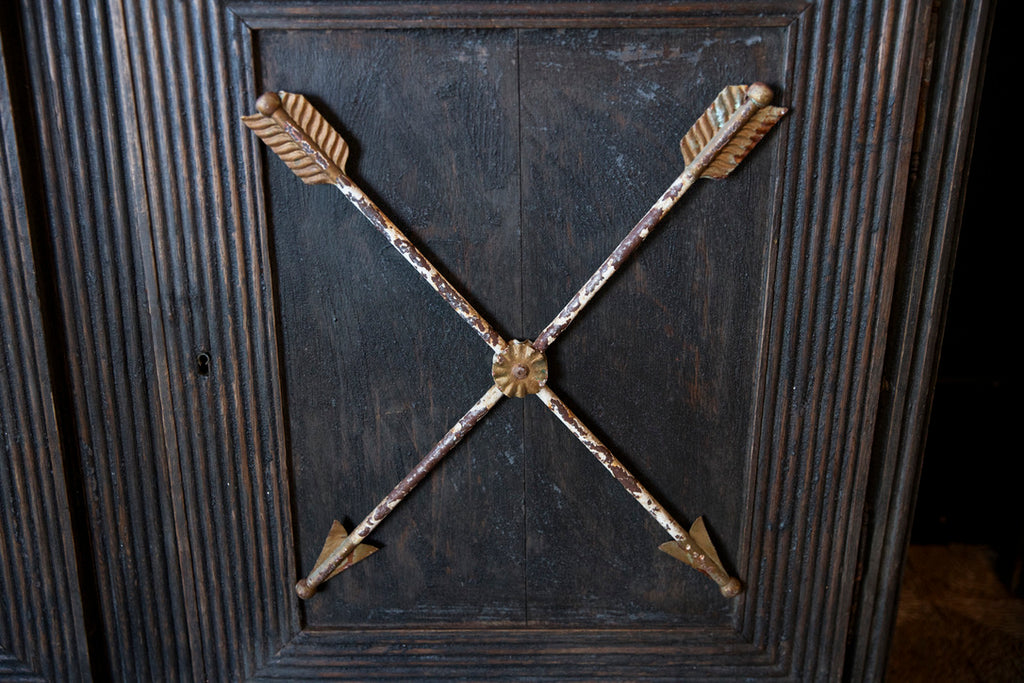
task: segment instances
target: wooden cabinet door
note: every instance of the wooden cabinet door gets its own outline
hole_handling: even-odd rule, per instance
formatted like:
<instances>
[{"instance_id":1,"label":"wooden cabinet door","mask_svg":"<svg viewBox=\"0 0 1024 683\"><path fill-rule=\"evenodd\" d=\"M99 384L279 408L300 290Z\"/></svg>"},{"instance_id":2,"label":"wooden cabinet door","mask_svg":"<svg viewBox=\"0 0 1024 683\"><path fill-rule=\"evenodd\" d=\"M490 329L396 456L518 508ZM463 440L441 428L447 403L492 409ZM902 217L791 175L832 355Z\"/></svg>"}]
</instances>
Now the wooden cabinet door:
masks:
<instances>
[{"instance_id":1,"label":"wooden cabinet door","mask_svg":"<svg viewBox=\"0 0 1024 683\"><path fill-rule=\"evenodd\" d=\"M431 29L331 31L267 30L258 42L263 88L308 92L357 145L351 171L508 338L533 339L682 169L678 140L735 73L761 73L773 80L781 67L757 64L765 53L783 54L780 30L548 29ZM725 622L732 608L715 587L655 548L668 538L539 401L514 399L501 403L376 536L388 549L305 604L308 619L322 626L449 624L594 626ZM782 135L776 135L731 183L700 190L677 212L549 352L550 384L684 520L691 505L706 513L732 563L741 541L762 329L770 236L775 233ZM334 516L349 514L356 523L491 385L491 352L339 193L302 185L277 159L266 165L268 221L278 292L284 386L294 464L294 496L301 564L310 570ZM758 44L759 51L734 55L744 40ZM708 68L694 65L701 53L711 55Z\"/></svg>"},{"instance_id":2,"label":"wooden cabinet door","mask_svg":"<svg viewBox=\"0 0 1024 683\"><path fill-rule=\"evenodd\" d=\"M896 450L876 435L893 430L883 380L907 368L885 352L916 338L908 328L889 338L890 317L906 318L904 298L935 289L906 234L952 234L903 216L920 103L937 96L922 89L935 25L977 35L977 15L931 17L932 3L443 3L111 2L101 9L21 7L37 125L42 160L50 235L69 351L88 372L71 373L76 433L104 639L94 647L112 677L226 678L567 676L577 678L837 677L873 669L846 656L874 656L889 613L864 601L860 580L869 575L874 595L890 596L902 541L877 528L876 501L913 485L876 478ZM491 385L492 352L337 191L303 184L240 123L265 89L303 93L349 142L348 172L506 339L533 339L684 167L678 141L724 86L766 81L789 112L729 179L698 183L548 353L551 386L681 523L704 516L724 566L744 584L741 596L725 599L714 583L656 548L669 537L537 399L506 398L495 408L369 538L380 550L301 601L292 587L313 566L333 519L352 528ZM969 89L952 85L940 113L969 100ZM916 405L924 389L900 387L900 400ZM944 78L960 69L976 69L971 59L945 65ZM883 503L880 515L900 519L900 505Z\"/></svg>"},{"instance_id":3,"label":"wooden cabinet door","mask_svg":"<svg viewBox=\"0 0 1024 683\"><path fill-rule=\"evenodd\" d=\"M30 210L22 167L29 166L27 141L18 141L15 117L17 91L9 85L6 35L0 33L0 678L24 680L88 677L90 666L68 496L50 360L47 351L42 294L50 289L38 276L29 223Z\"/></svg>"}]
</instances>

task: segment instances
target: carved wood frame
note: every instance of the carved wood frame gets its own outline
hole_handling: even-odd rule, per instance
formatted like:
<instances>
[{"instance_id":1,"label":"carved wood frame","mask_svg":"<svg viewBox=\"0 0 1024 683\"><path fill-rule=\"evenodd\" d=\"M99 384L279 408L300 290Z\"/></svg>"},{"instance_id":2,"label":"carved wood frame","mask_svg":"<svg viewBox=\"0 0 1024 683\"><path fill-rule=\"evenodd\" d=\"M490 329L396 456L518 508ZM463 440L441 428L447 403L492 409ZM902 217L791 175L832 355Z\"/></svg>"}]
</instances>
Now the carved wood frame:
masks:
<instances>
[{"instance_id":1,"label":"carved wood frame","mask_svg":"<svg viewBox=\"0 0 1024 683\"><path fill-rule=\"evenodd\" d=\"M891 607L905 525L906 499L914 478L889 483L884 472L912 473L923 397L927 395L941 287L955 235L955 212L933 217L927 210L938 195L955 207L965 138L925 137L930 153L950 155L948 180L930 176L909 195L913 214L902 232L918 97L925 66L929 3L739 2L723 11L701 1L675 5L482 3L451 5L333 3L304 6L203 1L139 7L111 0L100 10L73 1L53 7L23 3L26 52L39 58L30 65L49 232L68 351L82 363L70 373L75 413L73 425L86 482L110 671L119 678L160 673L185 677L292 677L331 673L454 676L499 672L541 676L560 669L578 677L655 675L831 677L842 671L849 639L870 662ZM741 599L733 629L557 630L305 632L291 588L295 575L271 276L255 144L236 122L255 98L251 53L253 32L273 26L316 27L563 26L582 22L594 26L786 25L790 35L788 102L797 119L787 140L785 186L794 190L781 202L766 313L760 416L748 498L753 504L741 557L756 557L757 585L772 587ZM197 162L205 144L223 144L229 160L197 188L164 172L171 157ZM206 341L237 349L214 390L195 382L194 351ZM971 102L977 60L944 63L954 90L958 107ZM984 8L969 16L946 10L941 25L954 45L956 30L975 36ZM865 548L897 556L867 561L870 591L858 593ZM907 323L895 336L917 361L886 347L890 319ZM210 499L210 481L231 482L236 496L226 503ZM235 576L222 560L224 547L242 568ZM211 510L208 526L187 511ZM641 647L649 658L639 670L634 655ZM850 52L867 57L857 65L845 60ZM936 119L953 108L933 104ZM798 454L788 467L777 455Z\"/></svg>"}]
</instances>

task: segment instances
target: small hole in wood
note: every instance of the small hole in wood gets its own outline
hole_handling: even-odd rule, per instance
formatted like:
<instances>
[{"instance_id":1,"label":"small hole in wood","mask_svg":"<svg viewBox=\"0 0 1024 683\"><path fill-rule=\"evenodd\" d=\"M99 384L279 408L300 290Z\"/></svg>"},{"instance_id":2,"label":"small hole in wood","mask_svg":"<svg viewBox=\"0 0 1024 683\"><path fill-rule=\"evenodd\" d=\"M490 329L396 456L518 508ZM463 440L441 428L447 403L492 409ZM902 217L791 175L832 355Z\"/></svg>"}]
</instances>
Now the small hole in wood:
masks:
<instances>
[{"instance_id":1,"label":"small hole in wood","mask_svg":"<svg viewBox=\"0 0 1024 683\"><path fill-rule=\"evenodd\" d=\"M211 356L206 352L199 352L196 356L195 360L196 370L200 376L207 376L210 374L211 366Z\"/></svg>"}]
</instances>

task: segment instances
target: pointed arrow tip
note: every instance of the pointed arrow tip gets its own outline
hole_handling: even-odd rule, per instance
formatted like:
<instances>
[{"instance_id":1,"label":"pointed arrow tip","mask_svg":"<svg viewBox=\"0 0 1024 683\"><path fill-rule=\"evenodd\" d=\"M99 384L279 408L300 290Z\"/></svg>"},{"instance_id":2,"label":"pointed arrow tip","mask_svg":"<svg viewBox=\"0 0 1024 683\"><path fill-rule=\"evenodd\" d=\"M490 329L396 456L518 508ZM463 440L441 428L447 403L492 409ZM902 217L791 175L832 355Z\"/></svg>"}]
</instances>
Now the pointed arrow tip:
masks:
<instances>
[{"instance_id":1,"label":"pointed arrow tip","mask_svg":"<svg viewBox=\"0 0 1024 683\"><path fill-rule=\"evenodd\" d=\"M708 573L695 562L691 553L686 550L682 542L673 540L660 545L659 549L703 573ZM728 598L734 597L744 590L742 584L736 577L730 577L718 585L722 595ZM709 561L715 564L724 575L725 572L715 554L699 544L695 543L698 551L703 551ZM716 578L716 583L720 580Z\"/></svg>"},{"instance_id":2,"label":"pointed arrow tip","mask_svg":"<svg viewBox=\"0 0 1024 683\"><path fill-rule=\"evenodd\" d=\"M715 547L711 540L707 530L702 515L694 521L689 533L696 543L713 561L717 565L721 567L722 564Z\"/></svg>"},{"instance_id":3,"label":"pointed arrow tip","mask_svg":"<svg viewBox=\"0 0 1024 683\"><path fill-rule=\"evenodd\" d=\"M674 540L663 543L659 545L659 549L672 557L689 565L692 567L694 566L693 561L689 553L685 550L680 542Z\"/></svg>"},{"instance_id":4,"label":"pointed arrow tip","mask_svg":"<svg viewBox=\"0 0 1024 683\"><path fill-rule=\"evenodd\" d=\"M722 569L721 561L707 531L702 517L698 517L694 522L689 532L691 546L691 550L687 550L686 546L683 542L676 540L666 542L660 545L659 549L677 559L697 569L693 556L693 551L704 554L708 560Z\"/></svg>"},{"instance_id":5,"label":"pointed arrow tip","mask_svg":"<svg viewBox=\"0 0 1024 683\"><path fill-rule=\"evenodd\" d=\"M344 527L339 521L335 520L332 525L322 550L316 562L318 566L324 561L347 539L348 535ZM328 579L349 568L355 564L365 559L378 550L377 547L359 543L352 551L327 578Z\"/></svg>"}]
</instances>

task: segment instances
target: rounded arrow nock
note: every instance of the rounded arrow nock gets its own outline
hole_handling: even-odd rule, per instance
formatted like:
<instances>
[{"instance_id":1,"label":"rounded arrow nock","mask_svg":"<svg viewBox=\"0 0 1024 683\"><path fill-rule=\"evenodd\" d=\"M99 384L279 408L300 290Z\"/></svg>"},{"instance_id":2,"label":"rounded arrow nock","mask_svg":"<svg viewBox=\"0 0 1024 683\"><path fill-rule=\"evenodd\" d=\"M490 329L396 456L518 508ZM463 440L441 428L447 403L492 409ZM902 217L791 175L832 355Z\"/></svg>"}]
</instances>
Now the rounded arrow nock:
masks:
<instances>
[{"instance_id":1,"label":"rounded arrow nock","mask_svg":"<svg viewBox=\"0 0 1024 683\"><path fill-rule=\"evenodd\" d=\"M770 104L773 98L773 92L771 88L762 82L755 82L748 87L746 93L748 97L752 100L760 107L764 107Z\"/></svg>"},{"instance_id":2,"label":"rounded arrow nock","mask_svg":"<svg viewBox=\"0 0 1024 683\"><path fill-rule=\"evenodd\" d=\"M316 588L309 585L308 581L304 578L297 582L295 589L298 596L302 599L309 599L315 594Z\"/></svg>"},{"instance_id":3,"label":"rounded arrow nock","mask_svg":"<svg viewBox=\"0 0 1024 683\"><path fill-rule=\"evenodd\" d=\"M723 596L730 598L737 596L742 590L742 583L736 578L730 577L726 582L720 585L720 591Z\"/></svg>"},{"instance_id":4,"label":"rounded arrow nock","mask_svg":"<svg viewBox=\"0 0 1024 683\"><path fill-rule=\"evenodd\" d=\"M271 90L261 95L256 102L256 107L260 114L271 118L275 112L282 106L282 101L279 95Z\"/></svg>"}]
</instances>

